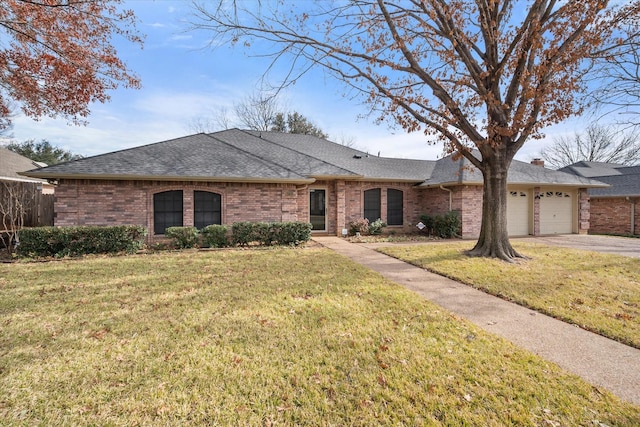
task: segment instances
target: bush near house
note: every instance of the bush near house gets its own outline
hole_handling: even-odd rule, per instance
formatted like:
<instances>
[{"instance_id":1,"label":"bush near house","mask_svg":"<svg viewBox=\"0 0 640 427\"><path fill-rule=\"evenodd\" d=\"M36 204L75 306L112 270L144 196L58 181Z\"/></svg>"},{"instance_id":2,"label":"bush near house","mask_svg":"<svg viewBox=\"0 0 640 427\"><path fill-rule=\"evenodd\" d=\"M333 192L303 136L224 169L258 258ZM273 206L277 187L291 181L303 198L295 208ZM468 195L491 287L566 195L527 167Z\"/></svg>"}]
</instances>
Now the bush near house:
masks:
<instances>
[{"instance_id":1,"label":"bush near house","mask_svg":"<svg viewBox=\"0 0 640 427\"><path fill-rule=\"evenodd\" d=\"M421 221L426 227L422 230L429 235L447 239L459 236L459 234L461 227L461 221L458 212L454 211L450 211L443 215L433 215L423 214L419 217Z\"/></svg>"},{"instance_id":2,"label":"bush near house","mask_svg":"<svg viewBox=\"0 0 640 427\"><path fill-rule=\"evenodd\" d=\"M280 245L296 245L310 240L312 225L309 223L295 222L237 222L232 225L232 233L231 240L235 245L245 246L253 243L268 246L275 244Z\"/></svg>"},{"instance_id":3,"label":"bush near house","mask_svg":"<svg viewBox=\"0 0 640 427\"><path fill-rule=\"evenodd\" d=\"M229 228L224 225L210 225L205 227L200 231L202 238L202 246L210 248L217 248L226 247L230 245L228 234Z\"/></svg>"},{"instance_id":4,"label":"bush near house","mask_svg":"<svg viewBox=\"0 0 640 427\"><path fill-rule=\"evenodd\" d=\"M194 227L168 227L164 235L172 239L172 244L178 249L200 247L218 248L232 245L245 246L256 244L264 246L279 245L296 245L310 240L312 227L310 223L292 222L237 222L232 225L230 237L228 234L228 227L223 225L210 225L199 231Z\"/></svg>"},{"instance_id":5,"label":"bush near house","mask_svg":"<svg viewBox=\"0 0 640 427\"><path fill-rule=\"evenodd\" d=\"M144 247L144 240L147 233L146 227L126 225L124 226L83 226L61 227L46 227L26 228L20 231L17 251L19 255L24 256L46 257L51 256L55 257L74 256L89 254L120 253L134 253Z\"/></svg>"},{"instance_id":6,"label":"bush near house","mask_svg":"<svg viewBox=\"0 0 640 427\"><path fill-rule=\"evenodd\" d=\"M363 218L349 223L349 235L353 236L358 234L363 235L381 235L383 228L388 225L380 219L380 218L370 223L368 219Z\"/></svg>"},{"instance_id":7,"label":"bush near house","mask_svg":"<svg viewBox=\"0 0 640 427\"><path fill-rule=\"evenodd\" d=\"M166 228L165 232L165 236L171 239L173 244L177 249L181 249L194 248L198 246L200 238L199 237L199 233L197 228L192 226L178 226L174 227L170 227Z\"/></svg>"}]
</instances>

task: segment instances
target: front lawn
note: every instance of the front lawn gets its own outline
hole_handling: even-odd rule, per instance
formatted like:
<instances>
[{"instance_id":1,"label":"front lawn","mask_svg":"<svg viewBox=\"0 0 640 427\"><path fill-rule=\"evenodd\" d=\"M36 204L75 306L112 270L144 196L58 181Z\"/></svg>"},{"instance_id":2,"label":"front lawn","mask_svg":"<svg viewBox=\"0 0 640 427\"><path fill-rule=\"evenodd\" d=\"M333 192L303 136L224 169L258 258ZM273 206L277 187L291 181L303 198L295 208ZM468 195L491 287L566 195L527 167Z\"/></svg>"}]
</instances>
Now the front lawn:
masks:
<instances>
[{"instance_id":1,"label":"front lawn","mask_svg":"<svg viewBox=\"0 0 640 427\"><path fill-rule=\"evenodd\" d=\"M0 425L243 425L252 426L297 425L407 425L580 425L637 426L640 422L640 409L596 388L500 338L491 335L333 252L322 249L278 249L257 251L182 252L122 257L94 257L78 260L0 265Z\"/></svg>"},{"instance_id":2,"label":"front lawn","mask_svg":"<svg viewBox=\"0 0 640 427\"><path fill-rule=\"evenodd\" d=\"M411 246L401 245L378 249L382 252L434 272L572 323L630 345L640 348L640 259L527 243L514 242L514 247L530 259L513 264L493 259L471 258L464 255L464 251L472 248L474 242L446 242Z\"/></svg>"}]
</instances>

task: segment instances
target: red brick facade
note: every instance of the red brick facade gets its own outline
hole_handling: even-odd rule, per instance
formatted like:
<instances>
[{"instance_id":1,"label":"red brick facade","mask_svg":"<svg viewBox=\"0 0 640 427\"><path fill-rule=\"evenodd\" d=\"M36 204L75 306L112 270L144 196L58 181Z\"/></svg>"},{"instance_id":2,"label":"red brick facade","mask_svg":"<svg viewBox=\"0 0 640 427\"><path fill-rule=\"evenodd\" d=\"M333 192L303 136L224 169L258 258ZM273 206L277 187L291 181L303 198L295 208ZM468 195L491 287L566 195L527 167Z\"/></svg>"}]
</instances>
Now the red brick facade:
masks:
<instances>
[{"instance_id":1,"label":"red brick facade","mask_svg":"<svg viewBox=\"0 0 640 427\"><path fill-rule=\"evenodd\" d=\"M389 189L401 190L403 194L403 226L389 226L386 231L415 232L421 214L443 214L451 210L459 212L462 223L462 236L467 239L479 236L482 213L482 186L456 186L449 189L433 188L420 188L411 183L364 181L319 181L309 185L262 183L234 183L72 180L61 179L56 190L55 211L55 225L63 226L76 225L108 225L131 224L146 226L150 232L149 240L154 242L154 194L165 191L183 190L183 226L194 225L193 199L194 191L210 191L221 195L222 223L229 225L239 221L309 221L309 192L313 189L324 189L326 193L326 233L340 236L350 223L364 217L364 191L379 187L381 196L380 211L381 219L387 223L387 193ZM580 195L579 229L584 232L588 226L589 201L584 190ZM636 228L640 221L636 218Z\"/></svg>"},{"instance_id":2,"label":"red brick facade","mask_svg":"<svg viewBox=\"0 0 640 427\"><path fill-rule=\"evenodd\" d=\"M640 235L640 199L636 198L621 198L592 198L590 202L590 232L597 234L616 234L627 235L631 234Z\"/></svg>"}]
</instances>

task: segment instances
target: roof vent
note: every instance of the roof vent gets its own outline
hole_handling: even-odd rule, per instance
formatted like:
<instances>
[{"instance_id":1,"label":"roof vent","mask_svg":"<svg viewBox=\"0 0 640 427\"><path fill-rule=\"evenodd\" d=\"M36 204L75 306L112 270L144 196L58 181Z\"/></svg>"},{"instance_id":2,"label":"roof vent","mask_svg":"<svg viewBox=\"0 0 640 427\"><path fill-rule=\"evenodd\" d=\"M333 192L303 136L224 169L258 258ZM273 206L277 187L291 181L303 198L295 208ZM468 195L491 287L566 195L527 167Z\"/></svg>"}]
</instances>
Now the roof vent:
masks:
<instances>
[{"instance_id":1,"label":"roof vent","mask_svg":"<svg viewBox=\"0 0 640 427\"><path fill-rule=\"evenodd\" d=\"M360 155L356 154L352 156L354 157L352 158L356 159L360 159L363 157Z\"/></svg>"},{"instance_id":2,"label":"roof vent","mask_svg":"<svg viewBox=\"0 0 640 427\"><path fill-rule=\"evenodd\" d=\"M543 160L539 158L534 158L531 162L531 164L537 166L544 167L545 163L544 160Z\"/></svg>"}]
</instances>

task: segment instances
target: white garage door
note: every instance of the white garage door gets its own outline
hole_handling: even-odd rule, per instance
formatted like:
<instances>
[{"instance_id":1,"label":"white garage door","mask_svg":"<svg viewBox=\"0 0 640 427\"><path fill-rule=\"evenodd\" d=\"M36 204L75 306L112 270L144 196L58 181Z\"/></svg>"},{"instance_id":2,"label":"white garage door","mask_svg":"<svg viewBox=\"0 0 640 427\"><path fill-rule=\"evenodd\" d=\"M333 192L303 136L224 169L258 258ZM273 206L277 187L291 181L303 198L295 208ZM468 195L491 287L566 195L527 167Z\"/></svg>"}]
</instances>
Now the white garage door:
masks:
<instances>
[{"instance_id":1,"label":"white garage door","mask_svg":"<svg viewBox=\"0 0 640 427\"><path fill-rule=\"evenodd\" d=\"M540 234L564 234L573 232L573 208L574 194L564 191L551 191L547 190L540 193Z\"/></svg>"},{"instance_id":2,"label":"white garage door","mask_svg":"<svg viewBox=\"0 0 640 427\"><path fill-rule=\"evenodd\" d=\"M507 206L507 229L510 236L525 236L529 234L530 214L530 199L528 191L518 191L513 190L508 191Z\"/></svg>"}]
</instances>

